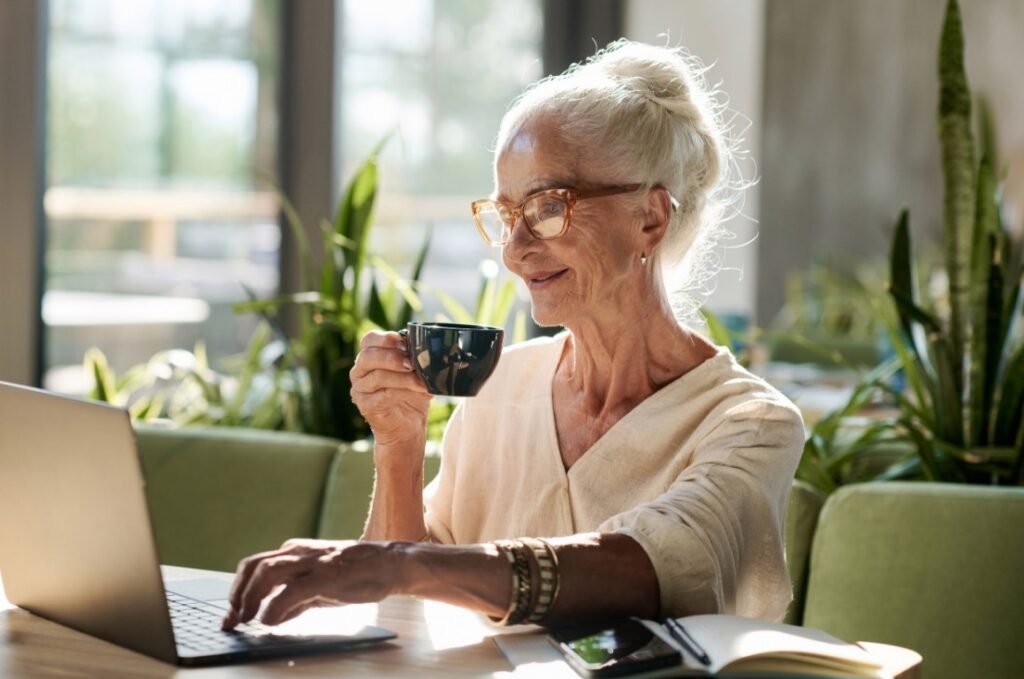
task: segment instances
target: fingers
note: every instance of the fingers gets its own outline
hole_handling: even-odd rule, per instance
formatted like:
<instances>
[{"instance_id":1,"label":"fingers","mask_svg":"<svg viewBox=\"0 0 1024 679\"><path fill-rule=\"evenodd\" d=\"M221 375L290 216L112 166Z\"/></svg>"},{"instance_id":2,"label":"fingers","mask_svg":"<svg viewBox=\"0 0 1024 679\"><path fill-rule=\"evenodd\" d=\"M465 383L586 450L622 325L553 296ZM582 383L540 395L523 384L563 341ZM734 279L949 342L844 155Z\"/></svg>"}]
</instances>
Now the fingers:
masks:
<instances>
[{"instance_id":1,"label":"fingers","mask_svg":"<svg viewBox=\"0 0 1024 679\"><path fill-rule=\"evenodd\" d=\"M309 609L327 603L333 603L319 595L313 583L315 579L308 577L304 577L287 585L271 596L263 610L261 617L261 623L268 625L278 625L299 615Z\"/></svg>"},{"instance_id":2,"label":"fingers","mask_svg":"<svg viewBox=\"0 0 1024 679\"><path fill-rule=\"evenodd\" d=\"M232 608L234 612L240 611L242 595L246 588L257 566L265 559L285 553L289 548L287 541L282 549L259 553L244 559L240 562L237 570L235 579L230 590L229 599Z\"/></svg>"},{"instance_id":3,"label":"fingers","mask_svg":"<svg viewBox=\"0 0 1024 679\"><path fill-rule=\"evenodd\" d=\"M382 391L397 391L410 392L414 394L429 394L423 382L418 376L411 373L399 373L387 371L375 371L360 379L353 379L350 395L354 397L366 394L371 394Z\"/></svg>"},{"instance_id":4,"label":"fingers","mask_svg":"<svg viewBox=\"0 0 1024 679\"><path fill-rule=\"evenodd\" d=\"M243 562L239 572L249 573L247 581L240 580L232 594L232 609L222 622L222 629L229 630L254 618L263 604L261 619L264 624L275 625L295 617L311 607L349 602L377 601L391 593L394 583L393 576L394 568L383 568L372 557L390 554L378 544L340 541L289 540L281 550L251 557Z\"/></svg>"},{"instance_id":5,"label":"fingers","mask_svg":"<svg viewBox=\"0 0 1024 679\"><path fill-rule=\"evenodd\" d=\"M397 373L411 373L413 368L411 361L406 351L402 348L368 347L360 351L356 358L351 372L352 378L358 378L376 371L389 371Z\"/></svg>"},{"instance_id":6,"label":"fingers","mask_svg":"<svg viewBox=\"0 0 1024 679\"><path fill-rule=\"evenodd\" d=\"M368 331L360 340L360 351L372 348L399 349L405 350L407 339L397 332Z\"/></svg>"},{"instance_id":7,"label":"fingers","mask_svg":"<svg viewBox=\"0 0 1024 679\"><path fill-rule=\"evenodd\" d=\"M273 592L279 585L286 584L311 572L310 558L302 556L279 556L265 559L257 566L245 590L241 596L241 606L237 609L240 622L247 622L255 617L263 600Z\"/></svg>"}]
</instances>

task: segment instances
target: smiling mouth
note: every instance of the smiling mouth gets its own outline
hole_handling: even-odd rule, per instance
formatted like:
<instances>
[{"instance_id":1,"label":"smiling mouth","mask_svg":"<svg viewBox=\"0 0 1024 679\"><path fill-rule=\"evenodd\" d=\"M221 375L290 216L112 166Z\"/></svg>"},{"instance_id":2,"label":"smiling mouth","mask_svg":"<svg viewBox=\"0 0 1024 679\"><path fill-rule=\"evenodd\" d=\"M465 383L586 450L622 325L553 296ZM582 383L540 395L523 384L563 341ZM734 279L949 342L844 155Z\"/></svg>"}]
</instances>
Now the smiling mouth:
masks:
<instances>
[{"instance_id":1,"label":"smiling mouth","mask_svg":"<svg viewBox=\"0 0 1024 679\"><path fill-rule=\"evenodd\" d=\"M536 276L532 276L528 279L528 283L532 286L537 285L541 285L550 281L552 281L560 277L566 273L569 269L564 269L557 271L548 273L546 272Z\"/></svg>"}]
</instances>

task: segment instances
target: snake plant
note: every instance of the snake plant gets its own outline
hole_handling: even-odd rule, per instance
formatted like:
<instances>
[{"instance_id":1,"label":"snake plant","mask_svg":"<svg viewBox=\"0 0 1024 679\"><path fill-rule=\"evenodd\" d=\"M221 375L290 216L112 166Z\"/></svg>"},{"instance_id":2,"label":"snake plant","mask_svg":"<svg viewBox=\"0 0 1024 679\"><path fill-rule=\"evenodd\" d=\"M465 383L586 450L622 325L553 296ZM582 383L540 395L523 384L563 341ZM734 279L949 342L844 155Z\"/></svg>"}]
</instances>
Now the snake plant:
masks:
<instances>
[{"instance_id":1,"label":"snake plant","mask_svg":"<svg viewBox=\"0 0 1024 679\"><path fill-rule=\"evenodd\" d=\"M1013 240L1002 221L994 124L986 109L981 110L981 160L975 160L971 116L971 95L964 66L964 39L958 0L948 0L939 46L940 91L938 117L944 180L944 264L948 287L948 312L923 298L918 289L908 210L904 210L897 221L891 246L889 292L893 305L878 304L878 311L888 320L889 334L907 388L894 388L891 370L878 370L856 391L850 405L826 423L831 427L863 406L872 390L885 392L896 403L898 415L874 421L864 434L871 437L864 451L894 444L907 452L888 467L876 467L873 478L917 477L929 480L1024 485L1024 313L1022 244ZM857 451L812 432L797 475L827 492L852 478L844 475Z\"/></svg>"}]
</instances>

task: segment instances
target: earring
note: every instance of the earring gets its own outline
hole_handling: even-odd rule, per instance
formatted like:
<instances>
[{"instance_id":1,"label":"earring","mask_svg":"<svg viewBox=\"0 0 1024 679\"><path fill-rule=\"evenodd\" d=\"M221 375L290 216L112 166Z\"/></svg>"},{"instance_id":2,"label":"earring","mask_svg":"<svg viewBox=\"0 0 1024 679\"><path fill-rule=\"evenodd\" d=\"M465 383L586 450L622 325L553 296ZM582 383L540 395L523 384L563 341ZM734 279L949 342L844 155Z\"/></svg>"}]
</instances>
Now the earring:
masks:
<instances>
[{"instance_id":1,"label":"earring","mask_svg":"<svg viewBox=\"0 0 1024 679\"><path fill-rule=\"evenodd\" d=\"M646 254L642 252L641 255L640 260L642 265L646 265L648 261Z\"/></svg>"}]
</instances>

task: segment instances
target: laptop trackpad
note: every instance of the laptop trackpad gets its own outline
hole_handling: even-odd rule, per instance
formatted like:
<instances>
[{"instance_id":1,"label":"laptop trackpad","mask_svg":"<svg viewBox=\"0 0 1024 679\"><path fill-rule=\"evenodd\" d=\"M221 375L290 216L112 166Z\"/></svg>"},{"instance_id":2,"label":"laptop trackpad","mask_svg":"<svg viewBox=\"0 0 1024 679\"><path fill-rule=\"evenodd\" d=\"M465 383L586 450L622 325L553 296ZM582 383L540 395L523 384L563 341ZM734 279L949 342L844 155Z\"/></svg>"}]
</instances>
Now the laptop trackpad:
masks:
<instances>
[{"instance_id":1,"label":"laptop trackpad","mask_svg":"<svg viewBox=\"0 0 1024 679\"><path fill-rule=\"evenodd\" d=\"M222 608L226 611L229 607L229 597L231 581L209 578L195 579L171 581L165 581L165 590L187 597L203 601L217 607Z\"/></svg>"}]
</instances>

